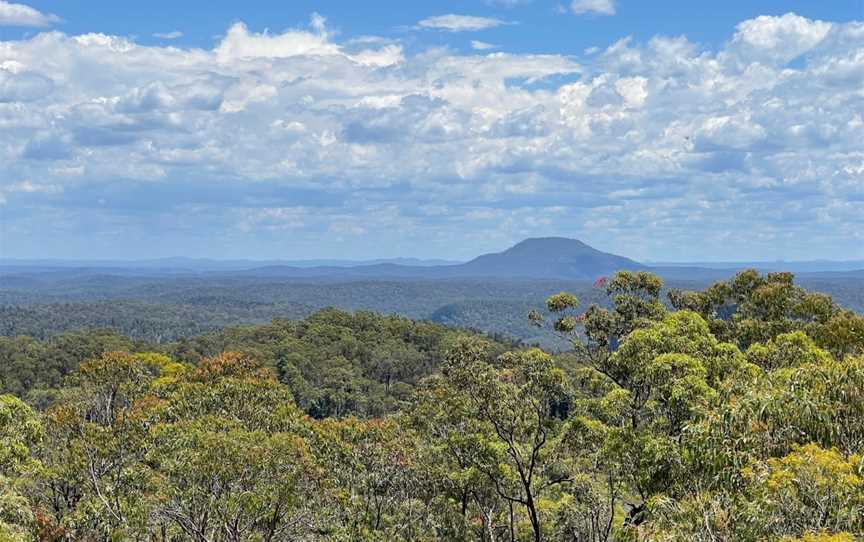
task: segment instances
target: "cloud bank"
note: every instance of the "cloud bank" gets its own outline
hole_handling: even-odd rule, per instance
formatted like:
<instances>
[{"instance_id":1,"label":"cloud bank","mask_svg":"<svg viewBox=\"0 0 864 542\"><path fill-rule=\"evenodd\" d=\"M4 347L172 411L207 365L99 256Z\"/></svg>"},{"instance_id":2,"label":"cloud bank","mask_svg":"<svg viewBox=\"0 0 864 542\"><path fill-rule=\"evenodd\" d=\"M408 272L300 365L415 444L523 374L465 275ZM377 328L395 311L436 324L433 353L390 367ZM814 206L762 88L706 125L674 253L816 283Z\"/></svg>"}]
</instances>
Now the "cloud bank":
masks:
<instances>
[{"instance_id":1,"label":"cloud bank","mask_svg":"<svg viewBox=\"0 0 864 542\"><path fill-rule=\"evenodd\" d=\"M864 23L829 23L790 14L742 21L719 50L704 49L682 37L658 36L643 44L625 38L585 58L500 52L463 54L436 47L408 56L400 43L386 38L339 43L317 15L309 26L280 33L259 33L238 22L212 49L146 46L121 37L101 34L69 35L51 30L21 41L0 42L0 213L5 254L21 256L139 256L172 254L274 257L413 255L463 257L531 235L567 234L637 258L864 257Z\"/></svg>"}]
</instances>

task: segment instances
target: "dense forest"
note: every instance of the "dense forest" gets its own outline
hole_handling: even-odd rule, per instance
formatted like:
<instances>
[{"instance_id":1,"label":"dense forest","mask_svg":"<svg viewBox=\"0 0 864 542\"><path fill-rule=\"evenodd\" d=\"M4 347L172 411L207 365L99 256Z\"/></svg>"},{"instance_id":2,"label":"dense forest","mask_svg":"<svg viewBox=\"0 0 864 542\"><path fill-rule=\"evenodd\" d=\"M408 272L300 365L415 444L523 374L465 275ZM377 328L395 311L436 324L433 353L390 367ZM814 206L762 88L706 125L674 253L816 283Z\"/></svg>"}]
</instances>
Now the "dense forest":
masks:
<instances>
[{"instance_id":1,"label":"dense forest","mask_svg":"<svg viewBox=\"0 0 864 542\"><path fill-rule=\"evenodd\" d=\"M531 326L524 317L529 308L541 309L544 297L563 289L573 291L588 301L604 302L587 281L511 280L370 280L339 282L321 279L292 280L240 277L132 277L92 275L71 273L37 277L2 277L0 292L0 336L26 335L44 339L66 332L89 328L112 329L129 337L155 343L165 343L238 324L262 324L277 318L298 319L330 306L348 310L371 310L385 314L396 313L410 318L433 321L452 326L473 328L490 333L499 333L531 343L540 342L547 347L561 348L568 346L551 332Z\"/></svg>"},{"instance_id":2,"label":"dense forest","mask_svg":"<svg viewBox=\"0 0 864 542\"><path fill-rule=\"evenodd\" d=\"M541 309L519 304L529 325L572 343L572 351L559 354L437 324L361 311L320 310L303 319L227 328L173 341L148 341L99 330L0 338L0 463L0 541L433 541L702 541L853 542L864 535L864 317L794 283L792 274L747 271L700 290L665 289L661 279L647 272L622 272L596 283L587 301L565 291L549 296Z\"/></svg>"},{"instance_id":3,"label":"dense forest","mask_svg":"<svg viewBox=\"0 0 864 542\"><path fill-rule=\"evenodd\" d=\"M571 346L551 329L532 326L524 317L529 310L544 310L543 299L559 291L571 291L586 305L594 303L609 308L611 301L592 285L593 280L506 279L460 279L432 280L402 279L332 280L324 278L286 279L232 274L191 276L111 275L76 269L28 273L0 271L0 336L14 337L22 334L43 340L67 332L91 328L110 329L134 339L163 344L240 324L264 324L276 319L299 319L328 306L351 311L368 310L503 335L556 352ZM808 289L829 293L839 305L864 313L864 291L861 278L808 276L800 281ZM673 289L701 289L711 285L711 280L668 280L662 298L668 306L667 291ZM711 271L727 279L733 272Z\"/></svg>"}]
</instances>

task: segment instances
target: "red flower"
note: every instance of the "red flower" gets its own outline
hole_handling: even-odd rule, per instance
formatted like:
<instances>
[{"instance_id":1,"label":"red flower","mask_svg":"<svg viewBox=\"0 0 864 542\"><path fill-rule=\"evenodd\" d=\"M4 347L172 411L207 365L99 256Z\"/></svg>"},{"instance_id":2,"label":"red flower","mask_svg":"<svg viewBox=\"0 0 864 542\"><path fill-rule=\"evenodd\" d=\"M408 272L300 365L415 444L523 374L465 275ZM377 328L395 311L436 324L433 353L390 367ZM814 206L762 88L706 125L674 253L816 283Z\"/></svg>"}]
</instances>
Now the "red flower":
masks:
<instances>
[{"instance_id":1,"label":"red flower","mask_svg":"<svg viewBox=\"0 0 864 542\"><path fill-rule=\"evenodd\" d=\"M593 283L593 287L596 288L601 288L605 286L607 281L606 277L600 277Z\"/></svg>"}]
</instances>

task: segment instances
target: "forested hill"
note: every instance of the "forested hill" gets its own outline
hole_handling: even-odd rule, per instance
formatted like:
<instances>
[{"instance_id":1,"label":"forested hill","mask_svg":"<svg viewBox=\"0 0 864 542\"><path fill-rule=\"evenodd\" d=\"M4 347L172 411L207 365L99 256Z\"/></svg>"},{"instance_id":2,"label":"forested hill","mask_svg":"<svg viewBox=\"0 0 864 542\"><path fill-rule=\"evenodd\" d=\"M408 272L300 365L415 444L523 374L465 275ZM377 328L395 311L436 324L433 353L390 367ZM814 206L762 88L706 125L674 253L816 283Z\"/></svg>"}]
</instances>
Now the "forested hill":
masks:
<instances>
[{"instance_id":1,"label":"forested hill","mask_svg":"<svg viewBox=\"0 0 864 542\"><path fill-rule=\"evenodd\" d=\"M474 333L431 323L417 322L400 316L382 316L369 311L348 312L335 309L323 309L297 321L278 319L266 324L228 327L222 330L160 344L127 337L113 331L96 329L66 333L40 340L25 336L0 338L0 393L12 393L39 403L84 361L111 351L150 351L168 355L173 359L189 364L228 351L236 351L252 357L292 387L296 402L311 415L321 417L351 414L367 416L379 416L392 411L405 401L418 381L438 369L447 349L457 337ZM492 342L498 352L516 345L504 339Z\"/></svg>"}]
</instances>

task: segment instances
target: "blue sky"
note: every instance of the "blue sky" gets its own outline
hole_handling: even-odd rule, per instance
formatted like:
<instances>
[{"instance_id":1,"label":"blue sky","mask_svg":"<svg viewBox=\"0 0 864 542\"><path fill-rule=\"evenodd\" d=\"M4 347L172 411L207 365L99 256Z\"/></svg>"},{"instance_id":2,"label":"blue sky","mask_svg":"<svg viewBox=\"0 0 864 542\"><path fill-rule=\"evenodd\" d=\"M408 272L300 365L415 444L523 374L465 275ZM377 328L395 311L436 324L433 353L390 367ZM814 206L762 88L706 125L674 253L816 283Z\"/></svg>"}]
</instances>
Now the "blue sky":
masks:
<instances>
[{"instance_id":1,"label":"blue sky","mask_svg":"<svg viewBox=\"0 0 864 542\"><path fill-rule=\"evenodd\" d=\"M369 258L399 256L462 258L503 248L528 236L565 235L635 258L657 260L864 259L864 0L695 2L616 0L464 0L460 2L100 2L36 1L0 4L0 256L27 258L146 258L177 255L225 258Z\"/></svg>"}]
</instances>

